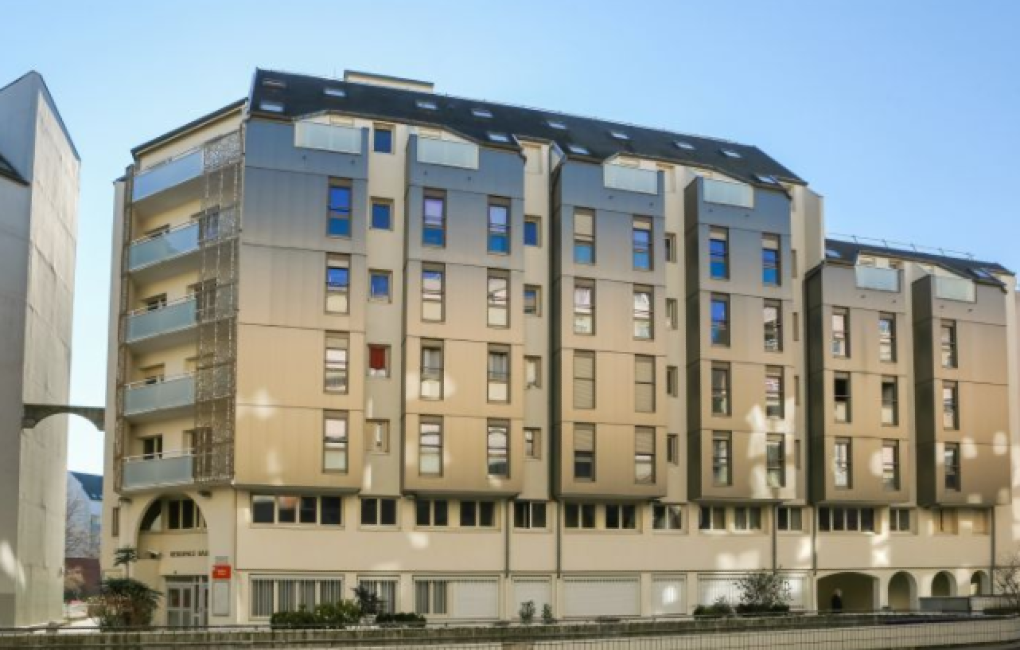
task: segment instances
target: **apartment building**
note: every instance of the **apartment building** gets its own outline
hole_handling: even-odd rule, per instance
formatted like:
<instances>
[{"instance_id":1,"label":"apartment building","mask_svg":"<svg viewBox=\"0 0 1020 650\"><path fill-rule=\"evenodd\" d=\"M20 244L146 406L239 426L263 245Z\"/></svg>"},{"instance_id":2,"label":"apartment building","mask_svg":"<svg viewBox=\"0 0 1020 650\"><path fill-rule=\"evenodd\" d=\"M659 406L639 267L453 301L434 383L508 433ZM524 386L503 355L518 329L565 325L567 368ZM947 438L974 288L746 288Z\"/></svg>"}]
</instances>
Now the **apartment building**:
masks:
<instances>
[{"instance_id":1,"label":"apartment building","mask_svg":"<svg viewBox=\"0 0 1020 650\"><path fill-rule=\"evenodd\" d=\"M248 97L139 146L117 189L111 319L108 442L104 558L123 545L140 550L133 574L167 594L161 616L171 625L265 622L273 612L349 597L357 584L375 590L390 611L416 611L435 621L511 621L526 600L563 618L682 615L721 597L736 601L734 580L747 571L774 567L788 577L795 609L826 608L833 589L842 589L847 609L912 608L923 595L988 591L996 550L1014 545L1010 460L1017 440L1016 356L993 352L1016 345L1015 277L999 264L825 238L822 199L801 178L753 146L583 117L437 94L429 83L350 71L341 80L257 70Z\"/></svg>"}]
</instances>

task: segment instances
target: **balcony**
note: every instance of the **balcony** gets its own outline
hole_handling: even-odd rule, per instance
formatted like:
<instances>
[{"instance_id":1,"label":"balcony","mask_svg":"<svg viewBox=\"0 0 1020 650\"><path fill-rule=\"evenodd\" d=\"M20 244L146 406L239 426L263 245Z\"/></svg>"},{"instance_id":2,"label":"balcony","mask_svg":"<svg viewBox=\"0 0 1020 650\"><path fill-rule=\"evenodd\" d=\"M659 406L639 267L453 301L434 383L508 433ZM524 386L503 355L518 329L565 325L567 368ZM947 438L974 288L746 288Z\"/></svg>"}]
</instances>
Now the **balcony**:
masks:
<instances>
[{"instance_id":1,"label":"balcony","mask_svg":"<svg viewBox=\"0 0 1020 650\"><path fill-rule=\"evenodd\" d=\"M419 137L417 141L417 162L470 169L479 169L479 150L477 145L433 138Z\"/></svg>"},{"instance_id":2,"label":"balcony","mask_svg":"<svg viewBox=\"0 0 1020 650\"><path fill-rule=\"evenodd\" d=\"M141 238L131 243L128 249L128 270L134 273L173 260L180 259L198 251L200 228L198 222L191 222L167 231Z\"/></svg>"},{"instance_id":3,"label":"balcony","mask_svg":"<svg viewBox=\"0 0 1020 650\"><path fill-rule=\"evenodd\" d=\"M137 351L149 351L171 347L186 340L197 323L197 301L194 295L169 303L157 309L142 308L127 315L125 326L125 342L131 345Z\"/></svg>"},{"instance_id":4,"label":"balcony","mask_svg":"<svg viewBox=\"0 0 1020 650\"><path fill-rule=\"evenodd\" d=\"M948 300L973 303L976 299L976 290L973 281L967 279L947 276L935 276L935 294L937 298Z\"/></svg>"},{"instance_id":5,"label":"balcony","mask_svg":"<svg viewBox=\"0 0 1020 650\"><path fill-rule=\"evenodd\" d=\"M654 195L658 193L658 173L655 171L615 164L605 164L603 168L604 172L604 187Z\"/></svg>"},{"instance_id":6,"label":"balcony","mask_svg":"<svg viewBox=\"0 0 1020 650\"><path fill-rule=\"evenodd\" d=\"M187 485L193 483L193 456L191 451L163 453L157 456L140 456L123 459L122 474L122 489L129 490L152 488L161 488L170 486Z\"/></svg>"},{"instance_id":7,"label":"balcony","mask_svg":"<svg viewBox=\"0 0 1020 650\"><path fill-rule=\"evenodd\" d=\"M703 197L706 202L745 208L754 208L754 191L751 186L741 183L709 179L703 179Z\"/></svg>"},{"instance_id":8,"label":"balcony","mask_svg":"<svg viewBox=\"0 0 1020 650\"><path fill-rule=\"evenodd\" d=\"M295 131L295 147L317 149L333 152L355 154L361 154L362 140L361 129L347 126L322 123L309 120L304 120L296 124Z\"/></svg>"},{"instance_id":9,"label":"balcony","mask_svg":"<svg viewBox=\"0 0 1020 650\"><path fill-rule=\"evenodd\" d=\"M204 150L196 149L160 164L135 175L132 193L132 201L137 202L174 187L181 185L197 178L204 172Z\"/></svg>"},{"instance_id":10,"label":"balcony","mask_svg":"<svg viewBox=\"0 0 1020 650\"><path fill-rule=\"evenodd\" d=\"M193 372L181 375L154 380L145 380L124 386L123 405L123 415L135 421L140 421L183 414L190 411L195 401L195 377Z\"/></svg>"},{"instance_id":11,"label":"balcony","mask_svg":"<svg viewBox=\"0 0 1020 650\"><path fill-rule=\"evenodd\" d=\"M900 272L898 269L863 266L855 266L856 280L856 284L857 288L893 292L900 292Z\"/></svg>"}]
</instances>

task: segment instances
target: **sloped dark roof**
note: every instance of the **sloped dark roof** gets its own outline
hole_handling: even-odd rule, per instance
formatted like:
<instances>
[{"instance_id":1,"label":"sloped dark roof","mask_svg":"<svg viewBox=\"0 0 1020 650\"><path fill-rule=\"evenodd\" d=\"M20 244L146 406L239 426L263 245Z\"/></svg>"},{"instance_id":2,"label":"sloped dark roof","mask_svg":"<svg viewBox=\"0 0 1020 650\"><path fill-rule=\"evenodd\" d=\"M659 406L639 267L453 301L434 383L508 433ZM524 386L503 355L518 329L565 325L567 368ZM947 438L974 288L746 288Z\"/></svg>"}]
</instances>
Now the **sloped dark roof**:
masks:
<instances>
[{"instance_id":1,"label":"sloped dark roof","mask_svg":"<svg viewBox=\"0 0 1020 650\"><path fill-rule=\"evenodd\" d=\"M802 179L756 147L715 139L542 110L389 87L258 69L254 78L249 108L251 114L270 119L293 119L332 110L362 117L445 128L480 144L496 148L509 146L489 140L489 132L501 133L526 139L555 142L568 157L599 162L618 154L635 156L714 170L752 184L775 188L772 184L762 182L757 175L770 176L790 183L805 184ZM580 144L588 150L589 156L570 152L569 144ZM282 103L282 111L263 110L264 101ZM471 112L475 107L491 111L492 118L478 117ZM417 107L418 99L435 102L437 110ZM345 96L325 95L326 87L341 90ZM561 122L568 128L562 130L550 127L549 120ZM612 136L611 131L625 132L629 139L622 140ZM692 145L693 149L680 148L678 141ZM723 150L735 152L739 157L727 156ZM268 78L272 85L263 83Z\"/></svg>"},{"instance_id":2,"label":"sloped dark roof","mask_svg":"<svg viewBox=\"0 0 1020 650\"><path fill-rule=\"evenodd\" d=\"M959 275L977 282L1002 286L1002 282L988 274L999 273L1014 275L1012 271L995 262L990 262L949 255L944 255L914 250L836 239L826 239L826 261L849 264L855 264L859 254L885 256L910 261L935 264Z\"/></svg>"},{"instance_id":3,"label":"sloped dark roof","mask_svg":"<svg viewBox=\"0 0 1020 650\"><path fill-rule=\"evenodd\" d=\"M89 499L93 501L101 501L103 494L103 476L78 472L70 472L82 486Z\"/></svg>"},{"instance_id":4,"label":"sloped dark roof","mask_svg":"<svg viewBox=\"0 0 1020 650\"><path fill-rule=\"evenodd\" d=\"M8 160L0 152L0 176L3 176L21 184L28 185L27 180L22 177Z\"/></svg>"},{"instance_id":5,"label":"sloped dark roof","mask_svg":"<svg viewBox=\"0 0 1020 650\"><path fill-rule=\"evenodd\" d=\"M141 152L153 145L182 134L207 122L213 121L237 109L245 104L247 98L242 98L214 111L210 112L168 132L147 141L131 149L132 156L136 156Z\"/></svg>"}]
</instances>

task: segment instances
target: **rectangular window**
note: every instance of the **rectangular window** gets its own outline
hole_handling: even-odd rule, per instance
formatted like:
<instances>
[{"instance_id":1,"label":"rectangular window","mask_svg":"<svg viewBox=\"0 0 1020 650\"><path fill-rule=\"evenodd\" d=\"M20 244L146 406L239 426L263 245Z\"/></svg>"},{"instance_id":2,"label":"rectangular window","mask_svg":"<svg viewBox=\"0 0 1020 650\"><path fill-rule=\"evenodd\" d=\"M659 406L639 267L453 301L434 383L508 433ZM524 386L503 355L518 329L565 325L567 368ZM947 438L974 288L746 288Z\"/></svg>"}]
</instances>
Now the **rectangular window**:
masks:
<instances>
[{"instance_id":1,"label":"rectangular window","mask_svg":"<svg viewBox=\"0 0 1020 650\"><path fill-rule=\"evenodd\" d=\"M428 340L423 340L421 351L421 380L420 393L421 399L432 400L439 400L443 398L444 394L444 346L442 341Z\"/></svg>"},{"instance_id":2,"label":"rectangular window","mask_svg":"<svg viewBox=\"0 0 1020 650\"><path fill-rule=\"evenodd\" d=\"M567 503L564 507L564 515L565 527L569 529L596 529L596 506L593 504L587 504Z\"/></svg>"},{"instance_id":3,"label":"rectangular window","mask_svg":"<svg viewBox=\"0 0 1020 650\"><path fill-rule=\"evenodd\" d=\"M957 330L955 321L942 320L940 330L941 354L942 368L958 368L957 345Z\"/></svg>"},{"instance_id":4,"label":"rectangular window","mask_svg":"<svg viewBox=\"0 0 1020 650\"><path fill-rule=\"evenodd\" d=\"M637 270L651 270L653 267L653 254L652 222L648 219L633 219L632 236L633 268Z\"/></svg>"},{"instance_id":5,"label":"rectangular window","mask_svg":"<svg viewBox=\"0 0 1020 650\"><path fill-rule=\"evenodd\" d=\"M844 438L835 439L834 446L834 454L833 458L834 466L834 484L836 488L849 489L852 487L852 459L851 440Z\"/></svg>"},{"instance_id":6,"label":"rectangular window","mask_svg":"<svg viewBox=\"0 0 1020 650\"><path fill-rule=\"evenodd\" d=\"M348 394L348 348L349 342L348 335L344 333L327 333L325 339L325 379L324 386L326 391L343 394Z\"/></svg>"},{"instance_id":7,"label":"rectangular window","mask_svg":"<svg viewBox=\"0 0 1020 650\"><path fill-rule=\"evenodd\" d=\"M595 481L595 430L594 425L574 424L574 481Z\"/></svg>"},{"instance_id":8,"label":"rectangular window","mask_svg":"<svg viewBox=\"0 0 1020 650\"><path fill-rule=\"evenodd\" d=\"M679 314L678 301L672 298L666 298L666 317L669 328L673 330L678 329Z\"/></svg>"},{"instance_id":9,"label":"rectangular window","mask_svg":"<svg viewBox=\"0 0 1020 650\"><path fill-rule=\"evenodd\" d=\"M445 267L441 265L435 265L429 264L422 267L422 293L421 297L422 305L422 321L442 322L445 317Z\"/></svg>"},{"instance_id":10,"label":"rectangular window","mask_svg":"<svg viewBox=\"0 0 1020 650\"><path fill-rule=\"evenodd\" d=\"M575 351L573 366L573 404L575 409L594 409L596 401L595 383L596 379L596 358L594 352L586 351Z\"/></svg>"},{"instance_id":11,"label":"rectangular window","mask_svg":"<svg viewBox=\"0 0 1020 650\"><path fill-rule=\"evenodd\" d=\"M509 277L505 272L490 270L488 274L487 285L487 322L489 327L505 328L509 326Z\"/></svg>"},{"instance_id":12,"label":"rectangular window","mask_svg":"<svg viewBox=\"0 0 1020 650\"><path fill-rule=\"evenodd\" d=\"M574 209L574 264L595 264L596 260L595 221L595 213L588 210Z\"/></svg>"},{"instance_id":13,"label":"rectangular window","mask_svg":"<svg viewBox=\"0 0 1020 650\"><path fill-rule=\"evenodd\" d=\"M666 373L666 386L667 394L671 397L679 397L679 371L677 366L668 366Z\"/></svg>"},{"instance_id":14,"label":"rectangular window","mask_svg":"<svg viewBox=\"0 0 1020 650\"><path fill-rule=\"evenodd\" d=\"M822 532L875 532L875 508L839 507L823 507L818 509L818 529Z\"/></svg>"},{"instance_id":15,"label":"rectangular window","mask_svg":"<svg viewBox=\"0 0 1020 650\"><path fill-rule=\"evenodd\" d=\"M731 438L731 434L727 432L713 432L712 453L713 483L716 486L730 486L732 481L731 464L731 460L732 456L731 451L732 445Z\"/></svg>"},{"instance_id":16,"label":"rectangular window","mask_svg":"<svg viewBox=\"0 0 1020 650\"><path fill-rule=\"evenodd\" d=\"M541 291L540 287L533 285L525 285L524 290L524 312L526 315L537 316L541 316Z\"/></svg>"},{"instance_id":17,"label":"rectangular window","mask_svg":"<svg viewBox=\"0 0 1020 650\"><path fill-rule=\"evenodd\" d=\"M675 466L679 464L679 457L680 453L679 442L679 434L667 434L667 462L671 465Z\"/></svg>"},{"instance_id":18,"label":"rectangular window","mask_svg":"<svg viewBox=\"0 0 1020 650\"><path fill-rule=\"evenodd\" d=\"M635 412L655 413L656 403L655 394L656 390L655 383L655 357L638 355L635 359Z\"/></svg>"},{"instance_id":19,"label":"rectangular window","mask_svg":"<svg viewBox=\"0 0 1020 650\"><path fill-rule=\"evenodd\" d=\"M540 429L532 428L526 428L524 431L525 457L526 459L536 460L541 458L541 433Z\"/></svg>"},{"instance_id":20,"label":"rectangular window","mask_svg":"<svg viewBox=\"0 0 1020 650\"><path fill-rule=\"evenodd\" d=\"M664 240L665 254L667 262L676 263L678 259L677 244L677 238L675 233L667 233Z\"/></svg>"},{"instance_id":21,"label":"rectangular window","mask_svg":"<svg viewBox=\"0 0 1020 650\"><path fill-rule=\"evenodd\" d=\"M699 512L699 530L711 530L722 531L726 530L726 508L719 506L701 506Z\"/></svg>"},{"instance_id":22,"label":"rectangular window","mask_svg":"<svg viewBox=\"0 0 1020 650\"><path fill-rule=\"evenodd\" d=\"M327 411L324 416L323 470L328 471L346 473L348 469L348 412Z\"/></svg>"},{"instance_id":23,"label":"rectangular window","mask_svg":"<svg viewBox=\"0 0 1020 650\"><path fill-rule=\"evenodd\" d=\"M492 254L510 254L510 224L509 220L510 206L508 201L500 199L491 199L488 208L488 252Z\"/></svg>"},{"instance_id":24,"label":"rectangular window","mask_svg":"<svg viewBox=\"0 0 1020 650\"><path fill-rule=\"evenodd\" d=\"M881 416L882 424L892 426L898 425L898 380L894 377L883 377L881 385L882 397L882 405Z\"/></svg>"},{"instance_id":25,"label":"rectangular window","mask_svg":"<svg viewBox=\"0 0 1020 650\"><path fill-rule=\"evenodd\" d=\"M524 229L524 245L537 247L541 245L541 221L539 217L530 216L525 218Z\"/></svg>"},{"instance_id":26,"label":"rectangular window","mask_svg":"<svg viewBox=\"0 0 1020 650\"><path fill-rule=\"evenodd\" d=\"M800 340L800 320L798 312L793 312L792 315L792 337L795 342Z\"/></svg>"},{"instance_id":27,"label":"rectangular window","mask_svg":"<svg viewBox=\"0 0 1020 650\"><path fill-rule=\"evenodd\" d=\"M762 526L761 507L742 507L734 507L734 530L749 531L761 530Z\"/></svg>"},{"instance_id":28,"label":"rectangular window","mask_svg":"<svg viewBox=\"0 0 1020 650\"><path fill-rule=\"evenodd\" d=\"M527 356L525 359L525 389L540 388L542 375L541 366L541 358L533 356Z\"/></svg>"},{"instance_id":29,"label":"rectangular window","mask_svg":"<svg viewBox=\"0 0 1020 650\"><path fill-rule=\"evenodd\" d=\"M262 495L252 494L252 523L259 524L271 524L275 523L275 497L268 495Z\"/></svg>"},{"instance_id":30,"label":"rectangular window","mask_svg":"<svg viewBox=\"0 0 1020 650\"><path fill-rule=\"evenodd\" d=\"M383 230L392 230L392 213L393 207L392 202L380 199L372 199L371 224L372 229Z\"/></svg>"},{"instance_id":31,"label":"rectangular window","mask_svg":"<svg viewBox=\"0 0 1020 650\"><path fill-rule=\"evenodd\" d=\"M361 498L361 525L366 526L393 526L397 525L397 500L386 498Z\"/></svg>"},{"instance_id":32,"label":"rectangular window","mask_svg":"<svg viewBox=\"0 0 1020 650\"><path fill-rule=\"evenodd\" d=\"M709 250L709 270L711 279L724 280L729 279L728 230L724 228L711 227L710 229Z\"/></svg>"},{"instance_id":33,"label":"rectangular window","mask_svg":"<svg viewBox=\"0 0 1020 650\"><path fill-rule=\"evenodd\" d=\"M899 442L894 440L887 440L883 442L882 452L883 472L883 488L888 491L899 491L900 485Z\"/></svg>"},{"instance_id":34,"label":"rectangular window","mask_svg":"<svg viewBox=\"0 0 1020 650\"><path fill-rule=\"evenodd\" d=\"M120 533L120 508L115 506L111 510L111 524L110 529L111 537L119 537Z\"/></svg>"},{"instance_id":35,"label":"rectangular window","mask_svg":"<svg viewBox=\"0 0 1020 650\"><path fill-rule=\"evenodd\" d=\"M509 423L502 420L489 420L487 428L487 472L489 477L509 478L510 474L509 467Z\"/></svg>"},{"instance_id":36,"label":"rectangular window","mask_svg":"<svg viewBox=\"0 0 1020 650\"><path fill-rule=\"evenodd\" d=\"M640 484L653 484L655 480L655 429L650 427L636 427L635 432L635 454L634 458L635 474L635 483Z\"/></svg>"},{"instance_id":37,"label":"rectangular window","mask_svg":"<svg viewBox=\"0 0 1020 650\"><path fill-rule=\"evenodd\" d=\"M652 288L648 287L635 287L633 293L633 335L635 339L644 340L650 340L654 338L653 316L654 296Z\"/></svg>"},{"instance_id":38,"label":"rectangular window","mask_svg":"<svg viewBox=\"0 0 1020 650\"><path fill-rule=\"evenodd\" d=\"M161 458L163 451L163 436L160 435L146 437L141 439L142 445L142 455L143 459L150 460Z\"/></svg>"},{"instance_id":39,"label":"rectangular window","mask_svg":"<svg viewBox=\"0 0 1020 650\"><path fill-rule=\"evenodd\" d=\"M459 511L459 521L460 527L472 527L491 528L495 527L495 516L496 504L491 501L461 501Z\"/></svg>"},{"instance_id":40,"label":"rectangular window","mask_svg":"<svg viewBox=\"0 0 1020 650\"><path fill-rule=\"evenodd\" d=\"M373 139L373 151L377 153L393 153L393 133L392 128L379 126L374 126Z\"/></svg>"},{"instance_id":41,"label":"rectangular window","mask_svg":"<svg viewBox=\"0 0 1020 650\"><path fill-rule=\"evenodd\" d=\"M509 402L510 398L509 386L510 380L510 356L508 348L501 346L489 346L488 353L487 378L487 394L489 402Z\"/></svg>"},{"instance_id":42,"label":"rectangular window","mask_svg":"<svg viewBox=\"0 0 1020 650\"><path fill-rule=\"evenodd\" d=\"M766 401L766 415L768 418L783 419L785 410L784 380L783 367L766 367L765 383Z\"/></svg>"},{"instance_id":43,"label":"rectangular window","mask_svg":"<svg viewBox=\"0 0 1020 650\"><path fill-rule=\"evenodd\" d=\"M958 430L959 422L958 387L957 382L942 381L942 388L943 416L943 428L946 430Z\"/></svg>"},{"instance_id":44,"label":"rectangular window","mask_svg":"<svg viewBox=\"0 0 1020 650\"><path fill-rule=\"evenodd\" d=\"M763 314L764 322L764 349L768 352L781 352L783 348L782 321L782 305L781 301L765 300Z\"/></svg>"},{"instance_id":45,"label":"rectangular window","mask_svg":"<svg viewBox=\"0 0 1020 650\"><path fill-rule=\"evenodd\" d=\"M660 504L653 504L652 508L653 530L682 530L682 506L678 505Z\"/></svg>"},{"instance_id":46,"label":"rectangular window","mask_svg":"<svg viewBox=\"0 0 1020 650\"><path fill-rule=\"evenodd\" d=\"M832 353L834 357L843 358L848 358L850 354L849 313L848 309L834 306L832 314Z\"/></svg>"},{"instance_id":47,"label":"rectangular window","mask_svg":"<svg viewBox=\"0 0 1020 650\"><path fill-rule=\"evenodd\" d=\"M349 258L345 256L338 256L330 255L327 260L326 285L326 312L345 314L349 313L350 265Z\"/></svg>"},{"instance_id":48,"label":"rectangular window","mask_svg":"<svg viewBox=\"0 0 1020 650\"><path fill-rule=\"evenodd\" d=\"M943 508L934 508L932 512L933 521L936 533L943 534L956 534L957 530L957 511L953 509Z\"/></svg>"},{"instance_id":49,"label":"rectangular window","mask_svg":"<svg viewBox=\"0 0 1020 650\"><path fill-rule=\"evenodd\" d=\"M366 423L366 449L372 453L389 453L389 420L368 420Z\"/></svg>"},{"instance_id":50,"label":"rectangular window","mask_svg":"<svg viewBox=\"0 0 1020 650\"><path fill-rule=\"evenodd\" d=\"M385 302L389 302L391 295L391 275L390 271L370 270L370 288L369 297L371 301Z\"/></svg>"},{"instance_id":51,"label":"rectangular window","mask_svg":"<svg viewBox=\"0 0 1020 650\"><path fill-rule=\"evenodd\" d=\"M422 242L423 246L440 247L445 247L446 239L446 198L445 193L429 191L425 194L423 209L423 219Z\"/></svg>"},{"instance_id":52,"label":"rectangular window","mask_svg":"<svg viewBox=\"0 0 1020 650\"><path fill-rule=\"evenodd\" d=\"M896 319L894 314L880 314L879 319L879 359L883 362L895 362L897 358L896 341Z\"/></svg>"},{"instance_id":53,"label":"rectangular window","mask_svg":"<svg viewBox=\"0 0 1020 650\"><path fill-rule=\"evenodd\" d=\"M712 415L727 416L731 415L730 384L730 365L727 363L713 363L712 368Z\"/></svg>"},{"instance_id":54,"label":"rectangular window","mask_svg":"<svg viewBox=\"0 0 1020 650\"><path fill-rule=\"evenodd\" d=\"M575 279L574 284L574 333L582 335L595 335L595 285L594 281Z\"/></svg>"},{"instance_id":55,"label":"rectangular window","mask_svg":"<svg viewBox=\"0 0 1020 650\"><path fill-rule=\"evenodd\" d=\"M437 418L423 418L419 425L420 432L419 443L419 474L425 476L441 476L443 467L443 441L442 420Z\"/></svg>"},{"instance_id":56,"label":"rectangular window","mask_svg":"<svg viewBox=\"0 0 1020 650\"><path fill-rule=\"evenodd\" d=\"M803 530L803 510L799 507L779 507L777 510L777 530L791 532Z\"/></svg>"},{"instance_id":57,"label":"rectangular window","mask_svg":"<svg viewBox=\"0 0 1020 650\"><path fill-rule=\"evenodd\" d=\"M332 237L351 237L352 190L349 184L338 184L330 184L328 196L328 211L327 234Z\"/></svg>"},{"instance_id":58,"label":"rectangular window","mask_svg":"<svg viewBox=\"0 0 1020 650\"><path fill-rule=\"evenodd\" d=\"M285 496L281 495L276 497L277 515L277 521L280 523L297 523L298 502L299 498L296 496Z\"/></svg>"},{"instance_id":59,"label":"rectangular window","mask_svg":"<svg viewBox=\"0 0 1020 650\"><path fill-rule=\"evenodd\" d=\"M951 491L960 491L962 483L960 469L960 446L956 443L945 443L944 450L945 489Z\"/></svg>"},{"instance_id":60,"label":"rectangular window","mask_svg":"<svg viewBox=\"0 0 1020 650\"><path fill-rule=\"evenodd\" d=\"M514 501L514 527L524 529L544 529L547 527L546 518L547 510L546 503L542 502Z\"/></svg>"},{"instance_id":61,"label":"rectangular window","mask_svg":"<svg viewBox=\"0 0 1020 650\"><path fill-rule=\"evenodd\" d=\"M369 362L368 367L368 376L375 378L388 378L390 374L390 346L377 344L368 344L368 351Z\"/></svg>"},{"instance_id":62,"label":"rectangular window","mask_svg":"<svg viewBox=\"0 0 1020 650\"><path fill-rule=\"evenodd\" d=\"M771 234L766 234L762 236L762 281L765 286L781 286L781 253L780 249L781 241L780 236Z\"/></svg>"},{"instance_id":63,"label":"rectangular window","mask_svg":"<svg viewBox=\"0 0 1020 650\"><path fill-rule=\"evenodd\" d=\"M906 508L892 508L890 511L890 530L893 532L911 532L912 528L911 519L911 510Z\"/></svg>"},{"instance_id":64,"label":"rectangular window","mask_svg":"<svg viewBox=\"0 0 1020 650\"><path fill-rule=\"evenodd\" d=\"M448 612L448 591L449 583L445 580L414 580L415 594L415 613L425 616L445 616Z\"/></svg>"},{"instance_id":65,"label":"rectangular window","mask_svg":"<svg viewBox=\"0 0 1020 650\"><path fill-rule=\"evenodd\" d=\"M730 343L729 310L729 296L718 294L713 294L711 298L711 343L714 345L729 347Z\"/></svg>"},{"instance_id":66,"label":"rectangular window","mask_svg":"<svg viewBox=\"0 0 1020 650\"><path fill-rule=\"evenodd\" d=\"M834 413L835 421L841 423L848 423L852 421L852 406L851 383L850 373L835 373L833 386L834 400Z\"/></svg>"},{"instance_id":67,"label":"rectangular window","mask_svg":"<svg viewBox=\"0 0 1020 650\"><path fill-rule=\"evenodd\" d=\"M633 530L637 528L636 519L636 506L632 504L607 504L604 506L605 520L605 528L609 530Z\"/></svg>"},{"instance_id":68,"label":"rectangular window","mask_svg":"<svg viewBox=\"0 0 1020 650\"><path fill-rule=\"evenodd\" d=\"M785 442L782 435L770 435L767 440L766 459L767 483L770 488L780 488L785 487Z\"/></svg>"},{"instance_id":69,"label":"rectangular window","mask_svg":"<svg viewBox=\"0 0 1020 650\"><path fill-rule=\"evenodd\" d=\"M416 526L421 527L447 527L449 524L449 508L448 501L444 500L435 500L419 499L415 501Z\"/></svg>"}]
</instances>

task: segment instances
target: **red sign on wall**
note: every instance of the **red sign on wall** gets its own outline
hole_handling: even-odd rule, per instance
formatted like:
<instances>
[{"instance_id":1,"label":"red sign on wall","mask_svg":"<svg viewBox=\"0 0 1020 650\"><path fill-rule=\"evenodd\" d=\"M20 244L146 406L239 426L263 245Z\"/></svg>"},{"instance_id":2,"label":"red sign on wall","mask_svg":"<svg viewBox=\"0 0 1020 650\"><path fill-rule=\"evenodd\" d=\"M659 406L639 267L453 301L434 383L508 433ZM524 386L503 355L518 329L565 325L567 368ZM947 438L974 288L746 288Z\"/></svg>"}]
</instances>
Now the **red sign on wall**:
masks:
<instances>
[{"instance_id":1,"label":"red sign on wall","mask_svg":"<svg viewBox=\"0 0 1020 650\"><path fill-rule=\"evenodd\" d=\"M218 564L213 566L212 571L212 578L215 580L227 580L231 579L232 571L231 565Z\"/></svg>"}]
</instances>

